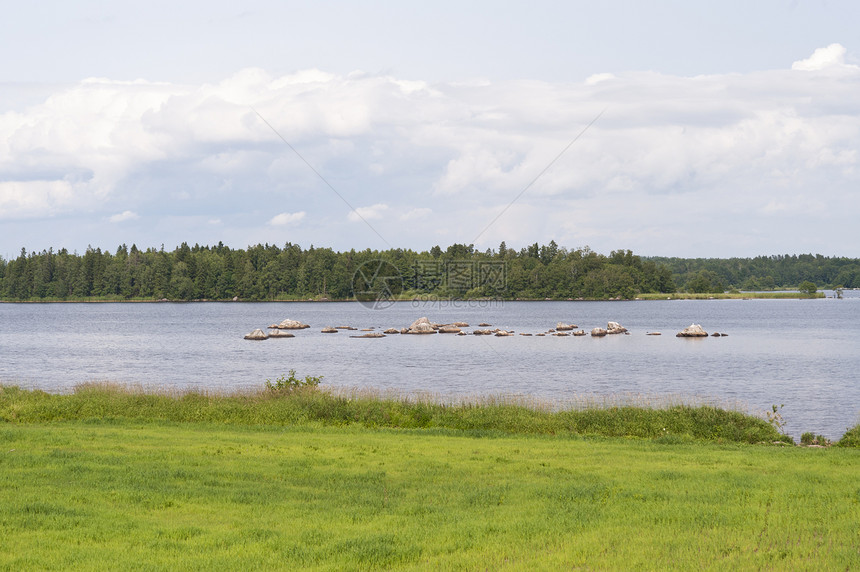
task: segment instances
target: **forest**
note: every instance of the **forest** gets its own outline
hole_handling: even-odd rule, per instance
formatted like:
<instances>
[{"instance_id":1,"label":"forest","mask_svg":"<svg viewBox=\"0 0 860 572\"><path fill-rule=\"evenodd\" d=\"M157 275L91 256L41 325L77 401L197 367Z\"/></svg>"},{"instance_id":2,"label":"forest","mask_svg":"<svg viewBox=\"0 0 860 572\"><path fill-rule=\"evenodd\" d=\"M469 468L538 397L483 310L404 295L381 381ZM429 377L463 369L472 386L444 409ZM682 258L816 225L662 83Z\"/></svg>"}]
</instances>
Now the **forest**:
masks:
<instances>
[{"instance_id":1,"label":"forest","mask_svg":"<svg viewBox=\"0 0 860 572\"><path fill-rule=\"evenodd\" d=\"M750 259L694 259L641 257L628 250L614 251L605 256L586 247L568 250L552 241L546 245L533 244L516 251L502 242L497 249L476 250L473 245L454 244L443 250L439 245L422 252L400 249L337 252L329 248L260 244L243 249L183 244L173 250L122 245L113 252L90 247L82 254L62 250L22 251L16 259L0 260L0 301L121 300L341 300L381 294L396 297L435 296L448 298L559 299L629 299L645 293L718 292L735 289L761 290L796 287L805 280L820 286L860 287L860 260L812 255L763 256Z\"/></svg>"}]
</instances>

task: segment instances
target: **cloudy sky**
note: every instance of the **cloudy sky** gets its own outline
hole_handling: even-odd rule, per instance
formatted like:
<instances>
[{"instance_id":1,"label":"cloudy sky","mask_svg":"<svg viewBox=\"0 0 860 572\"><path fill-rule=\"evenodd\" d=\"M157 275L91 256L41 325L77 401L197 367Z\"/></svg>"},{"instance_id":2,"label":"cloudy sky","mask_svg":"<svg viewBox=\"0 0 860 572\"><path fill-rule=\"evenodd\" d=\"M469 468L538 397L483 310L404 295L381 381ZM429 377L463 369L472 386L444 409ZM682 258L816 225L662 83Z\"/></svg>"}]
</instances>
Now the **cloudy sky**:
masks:
<instances>
[{"instance_id":1,"label":"cloudy sky","mask_svg":"<svg viewBox=\"0 0 860 572\"><path fill-rule=\"evenodd\" d=\"M473 243L480 249L550 242L604 252L622 248L644 255L723 257L805 252L860 257L860 3L852 1L606 1L452 2L233 2L209 1L128 3L95 1L19 3L4 8L0 31L0 257L16 257L20 250L114 248L121 243L171 248L183 242L241 247L264 242L365 249L401 247L425 250L436 244Z\"/></svg>"}]
</instances>

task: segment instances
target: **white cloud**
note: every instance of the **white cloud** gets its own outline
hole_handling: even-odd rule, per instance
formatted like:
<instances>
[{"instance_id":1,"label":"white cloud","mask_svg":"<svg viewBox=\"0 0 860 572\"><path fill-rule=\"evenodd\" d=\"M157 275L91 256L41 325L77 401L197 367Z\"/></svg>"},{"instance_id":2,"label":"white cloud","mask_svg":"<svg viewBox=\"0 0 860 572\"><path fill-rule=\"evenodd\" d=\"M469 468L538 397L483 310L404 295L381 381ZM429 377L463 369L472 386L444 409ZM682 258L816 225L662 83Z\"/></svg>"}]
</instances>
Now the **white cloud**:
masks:
<instances>
[{"instance_id":1,"label":"white cloud","mask_svg":"<svg viewBox=\"0 0 860 572\"><path fill-rule=\"evenodd\" d=\"M414 208L401 215L399 218L404 221L425 219L431 216L433 212L431 208Z\"/></svg>"},{"instance_id":2,"label":"white cloud","mask_svg":"<svg viewBox=\"0 0 860 572\"><path fill-rule=\"evenodd\" d=\"M383 217L385 212L389 210L389 205L382 203L378 203L371 206L358 207L353 211L349 212L347 216L348 220L355 222L363 220L366 221L380 219Z\"/></svg>"},{"instance_id":3,"label":"white cloud","mask_svg":"<svg viewBox=\"0 0 860 572\"><path fill-rule=\"evenodd\" d=\"M140 218L137 214L129 210L124 210L126 211L110 216L108 220L112 223L118 223L123 222L129 220L134 220Z\"/></svg>"},{"instance_id":4,"label":"white cloud","mask_svg":"<svg viewBox=\"0 0 860 572\"><path fill-rule=\"evenodd\" d=\"M73 192L72 185L66 180L48 180L16 181L0 181L0 219L23 219L42 216L49 216L63 210L73 199Z\"/></svg>"},{"instance_id":5,"label":"white cloud","mask_svg":"<svg viewBox=\"0 0 860 572\"><path fill-rule=\"evenodd\" d=\"M793 70L807 71L813 71L822 70L830 68L840 68L845 67L857 69L857 66L845 64L845 56L848 50L839 43L834 43L825 47L816 49L810 57L805 59L793 62L792 67Z\"/></svg>"},{"instance_id":6,"label":"white cloud","mask_svg":"<svg viewBox=\"0 0 860 572\"><path fill-rule=\"evenodd\" d=\"M400 246L422 247L432 231L434 242L468 242L533 180L518 202L481 237L494 247L501 240L547 241L562 232L572 246L615 241L602 222L622 218L634 243L609 245L671 254L683 227L720 233L718 221L733 217L737 244L752 244L759 217L796 216L813 203L821 220L860 219L856 188L860 188L860 72L845 62L847 50L835 43L786 69L682 78L651 72L596 73L583 82L557 83L522 81L434 84L366 73L339 75L310 70L278 77L258 68L245 69L217 83L196 85L88 80L60 88L40 103L0 114L0 220L30 220L60 215L114 220L128 206L157 218L199 215L211 238L231 237L244 247L259 230L259 212L278 212L288 203L297 212L283 212L269 219L266 238L308 218L292 241L346 247L362 244L384 247L373 232L345 223L368 220L386 237L402 236L403 221L420 226L429 218L435 222ZM343 206L318 173L351 203L365 205L343 218ZM841 225L844 243L857 243L856 225ZM840 73L796 73L798 69L837 69ZM16 251L15 236L3 237L7 250ZM286 146L254 109L290 143ZM680 228L655 230L655 221ZM797 236L795 227L773 238ZM165 240L154 234L147 242L159 244ZM603 109L603 116L582 132ZM619 214L631 208L636 216Z\"/></svg>"},{"instance_id":7,"label":"white cloud","mask_svg":"<svg viewBox=\"0 0 860 572\"><path fill-rule=\"evenodd\" d=\"M595 85L599 83L615 79L615 75L611 73L598 73L590 76L585 80L585 84L590 86Z\"/></svg>"},{"instance_id":8,"label":"white cloud","mask_svg":"<svg viewBox=\"0 0 860 572\"><path fill-rule=\"evenodd\" d=\"M306 215L306 211L300 211L295 213L283 212L273 217L268 223L270 226L284 226L297 223L304 219Z\"/></svg>"}]
</instances>

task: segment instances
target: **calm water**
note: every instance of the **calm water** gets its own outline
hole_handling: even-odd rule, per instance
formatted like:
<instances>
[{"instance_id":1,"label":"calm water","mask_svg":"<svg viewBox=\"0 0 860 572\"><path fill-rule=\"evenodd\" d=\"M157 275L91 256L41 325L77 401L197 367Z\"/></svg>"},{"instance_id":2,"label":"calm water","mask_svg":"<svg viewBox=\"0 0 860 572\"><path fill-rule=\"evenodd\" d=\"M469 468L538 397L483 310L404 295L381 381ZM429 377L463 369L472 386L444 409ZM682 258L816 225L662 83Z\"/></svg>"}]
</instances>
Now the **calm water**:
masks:
<instances>
[{"instance_id":1,"label":"calm water","mask_svg":"<svg viewBox=\"0 0 860 572\"><path fill-rule=\"evenodd\" d=\"M384 310L372 310L355 303L0 304L0 382L62 393L80 382L106 380L155 387L222 389L261 387L265 381L295 368L300 375L323 375L325 385L360 386L447 395L522 394L560 402L586 394L607 395L630 394L695 396L720 401L740 401L756 412L783 402L788 432L796 437L805 430L836 438L860 420L860 292L849 292L846 299L592 302L398 303ZM436 322L467 321L474 327L482 320L498 327L537 334L561 321L575 323L587 331L610 320L622 323L632 334L595 338L587 337L391 336L381 339L350 339L360 332L320 333L322 326L404 327L423 315ZM243 334L289 317L312 325L292 338L253 342L243 340ZM673 335L691 323L699 323L708 331L728 332L729 337L681 340ZM647 331L661 331L663 336L645 336Z\"/></svg>"}]
</instances>

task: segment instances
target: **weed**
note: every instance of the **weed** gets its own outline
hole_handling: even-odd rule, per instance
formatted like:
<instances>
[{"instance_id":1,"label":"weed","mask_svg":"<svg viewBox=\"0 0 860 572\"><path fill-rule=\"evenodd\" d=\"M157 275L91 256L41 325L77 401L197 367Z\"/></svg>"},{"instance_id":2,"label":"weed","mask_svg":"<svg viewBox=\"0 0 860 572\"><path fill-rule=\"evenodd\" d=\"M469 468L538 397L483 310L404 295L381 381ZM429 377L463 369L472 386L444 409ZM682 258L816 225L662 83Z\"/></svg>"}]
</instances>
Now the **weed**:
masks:
<instances>
[{"instance_id":1,"label":"weed","mask_svg":"<svg viewBox=\"0 0 860 572\"><path fill-rule=\"evenodd\" d=\"M774 404L772 407L772 412L770 411L766 412L767 422L771 424L777 431L782 432L786 422L782 416L780 412L784 405L783 403L778 406Z\"/></svg>"},{"instance_id":2,"label":"weed","mask_svg":"<svg viewBox=\"0 0 860 572\"><path fill-rule=\"evenodd\" d=\"M288 392L305 388L317 388L324 376L307 376L303 379L296 378L296 370L292 369L289 372L289 377L282 375L273 382L266 378L266 388L271 391L282 392Z\"/></svg>"}]
</instances>

